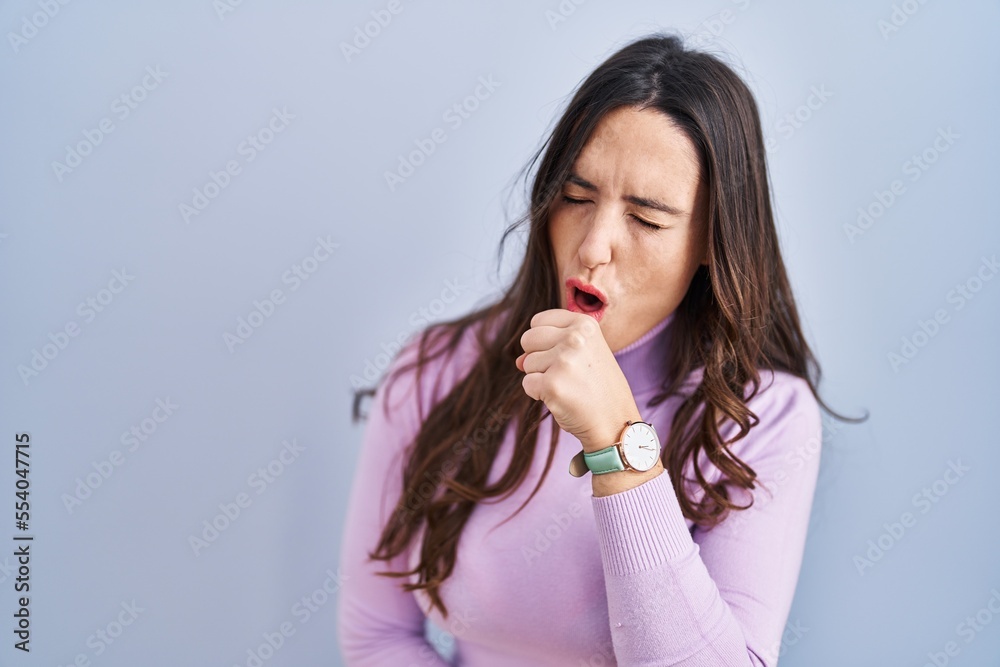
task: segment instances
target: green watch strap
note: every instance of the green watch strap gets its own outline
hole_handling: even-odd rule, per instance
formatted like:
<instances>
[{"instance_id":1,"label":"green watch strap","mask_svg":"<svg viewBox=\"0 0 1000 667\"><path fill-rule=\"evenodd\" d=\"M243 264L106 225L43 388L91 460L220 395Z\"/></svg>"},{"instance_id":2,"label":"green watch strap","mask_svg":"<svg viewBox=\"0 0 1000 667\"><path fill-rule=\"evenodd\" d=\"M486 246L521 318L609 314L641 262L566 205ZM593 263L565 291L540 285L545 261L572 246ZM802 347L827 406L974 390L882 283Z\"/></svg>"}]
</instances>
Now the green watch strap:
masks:
<instances>
[{"instance_id":1,"label":"green watch strap","mask_svg":"<svg viewBox=\"0 0 1000 667\"><path fill-rule=\"evenodd\" d=\"M603 474L618 471L623 471L626 469L620 455L616 445L612 445L603 449L597 451L584 454L584 461L593 474Z\"/></svg>"}]
</instances>

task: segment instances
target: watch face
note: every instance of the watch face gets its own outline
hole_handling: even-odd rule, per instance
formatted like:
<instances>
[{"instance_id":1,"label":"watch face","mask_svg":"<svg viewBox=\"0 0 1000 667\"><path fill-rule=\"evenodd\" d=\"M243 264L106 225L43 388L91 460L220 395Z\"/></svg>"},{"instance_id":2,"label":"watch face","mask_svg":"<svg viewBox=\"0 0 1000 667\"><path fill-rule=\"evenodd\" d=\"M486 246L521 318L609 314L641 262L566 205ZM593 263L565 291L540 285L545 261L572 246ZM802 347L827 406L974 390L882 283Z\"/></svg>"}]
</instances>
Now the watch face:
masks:
<instances>
[{"instance_id":1,"label":"watch face","mask_svg":"<svg viewBox=\"0 0 1000 667\"><path fill-rule=\"evenodd\" d=\"M622 450L629 466L639 471L645 471L651 469L655 464L660 455L660 444L655 431L649 423L634 423L626 430L622 442Z\"/></svg>"}]
</instances>

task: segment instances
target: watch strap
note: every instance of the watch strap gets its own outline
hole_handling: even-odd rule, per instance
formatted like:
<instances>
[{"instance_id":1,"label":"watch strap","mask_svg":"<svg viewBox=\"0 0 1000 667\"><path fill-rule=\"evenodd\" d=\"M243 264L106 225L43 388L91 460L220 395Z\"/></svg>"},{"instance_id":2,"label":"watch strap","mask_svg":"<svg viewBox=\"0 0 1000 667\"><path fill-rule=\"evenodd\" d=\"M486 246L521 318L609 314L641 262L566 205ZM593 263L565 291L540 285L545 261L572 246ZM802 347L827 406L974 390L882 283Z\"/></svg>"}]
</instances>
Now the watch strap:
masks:
<instances>
[{"instance_id":1,"label":"watch strap","mask_svg":"<svg viewBox=\"0 0 1000 667\"><path fill-rule=\"evenodd\" d=\"M612 445L603 449L584 454L584 462L593 474L602 474L619 471L624 471L626 468L622 459L617 445Z\"/></svg>"},{"instance_id":2,"label":"watch strap","mask_svg":"<svg viewBox=\"0 0 1000 667\"><path fill-rule=\"evenodd\" d=\"M584 456L585 452L582 450L575 455L574 455L570 462L569 469L570 474L575 477L581 477L590 471L584 460Z\"/></svg>"},{"instance_id":3,"label":"watch strap","mask_svg":"<svg viewBox=\"0 0 1000 667\"><path fill-rule=\"evenodd\" d=\"M632 424L638 422L626 421L618 442L600 450L588 453L582 450L571 459L569 467L570 474L576 477L582 477L588 470L594 474L602 474L626 470L627 468L623 460L619 446L627 430Z\"/></svg>"}]
</instances>

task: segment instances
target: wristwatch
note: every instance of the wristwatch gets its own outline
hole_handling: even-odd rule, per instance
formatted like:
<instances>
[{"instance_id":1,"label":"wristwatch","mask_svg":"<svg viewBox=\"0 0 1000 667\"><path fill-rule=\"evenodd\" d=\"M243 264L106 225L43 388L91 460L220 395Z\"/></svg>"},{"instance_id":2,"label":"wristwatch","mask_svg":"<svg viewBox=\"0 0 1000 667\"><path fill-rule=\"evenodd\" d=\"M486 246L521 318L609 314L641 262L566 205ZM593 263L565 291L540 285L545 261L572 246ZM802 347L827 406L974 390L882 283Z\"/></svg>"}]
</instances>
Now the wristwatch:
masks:
<instances>
[{"instance_id":1,"label":"wristwatch","mask_svg":"<svg viewBox=\"0 0 1000 667\"><path fill-rule=\"evenodd\" d=\"M618 471L631 470L639 472L650 470L655 464L660 455L661 446L653 424L641 421L626 421L618 442L595 452L580 452L571 459L569 469L570 474L576 477L584 475L588 470L594 474L604 474Z\"/></svg>"}]
</instances>

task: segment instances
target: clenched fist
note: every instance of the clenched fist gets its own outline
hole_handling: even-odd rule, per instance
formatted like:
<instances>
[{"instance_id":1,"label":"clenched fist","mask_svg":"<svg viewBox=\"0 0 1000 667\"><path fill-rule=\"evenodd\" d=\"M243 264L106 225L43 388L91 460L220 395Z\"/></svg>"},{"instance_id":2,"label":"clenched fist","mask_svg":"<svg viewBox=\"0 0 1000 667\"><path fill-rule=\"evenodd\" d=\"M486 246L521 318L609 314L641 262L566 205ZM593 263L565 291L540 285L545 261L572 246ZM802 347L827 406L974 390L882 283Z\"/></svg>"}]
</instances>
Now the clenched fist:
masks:
<instances>
[{"instance_id":1,"label":"clenched fist","mask_svg":"<svg viewBox=\"0 0 1000 667\"><path fill-rule=\"evenodd\" d=\"M530 321L530 328L522 335L520 342L524 351L516 360L517 368L526 374L521 383L527 395L543 402L561 428L579 439L585 451L597 451L615 443L627 420L641 420L639 412L627 381L604 337L599 323L592 316L563 309L549 309L535 314Z\"/></svg>"}]
</instances>

